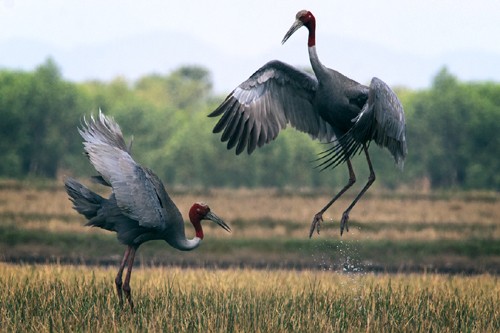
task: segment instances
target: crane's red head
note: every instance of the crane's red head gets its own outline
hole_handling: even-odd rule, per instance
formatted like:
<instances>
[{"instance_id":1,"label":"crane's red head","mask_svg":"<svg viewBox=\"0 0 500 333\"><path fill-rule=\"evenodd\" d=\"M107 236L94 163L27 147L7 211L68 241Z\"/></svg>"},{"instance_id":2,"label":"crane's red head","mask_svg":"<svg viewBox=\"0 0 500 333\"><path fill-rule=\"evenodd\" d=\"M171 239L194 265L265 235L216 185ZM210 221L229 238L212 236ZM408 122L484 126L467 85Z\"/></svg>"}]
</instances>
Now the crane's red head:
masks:
<instances>
[{"instance_id":1,"label":"crane's red head","mask_svg":"<svg viewBox=\"0 0 500 333\"><path fill-rule=\"evenodd\" d=\"M311 12L307 10L300 10L296 15L296 20L288 31L285 35L282 41L283 45L293 33L303 26L305 26L309 30L308 45L310 47L315 45L315 29L316 27L315 22L315 18Z\"/></svg>"},{"instance_id":2,"label":"crane's red head","mask_svg":"<svg viewBox=\"0 0 500 333\"><path fill-rule=\"evenodd\" d=\"M220 218L216 215L210 210L209 206L203 203L194 203L189 212L189 218L195 229L196 237L203 239L204 236L202 227L201 226L201 220L206 220L204 219L210 220L216 223L220 226L225 230L229 232L231 231L230 227Z\"/></svg>"}]
</instances>

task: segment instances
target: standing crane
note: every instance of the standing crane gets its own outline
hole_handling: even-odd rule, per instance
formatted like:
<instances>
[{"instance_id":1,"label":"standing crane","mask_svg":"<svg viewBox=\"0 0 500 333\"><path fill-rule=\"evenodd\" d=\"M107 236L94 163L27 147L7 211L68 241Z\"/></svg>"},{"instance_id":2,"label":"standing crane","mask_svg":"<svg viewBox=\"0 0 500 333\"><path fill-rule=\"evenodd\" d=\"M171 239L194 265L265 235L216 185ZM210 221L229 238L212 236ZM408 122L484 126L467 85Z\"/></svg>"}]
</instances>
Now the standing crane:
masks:
<instances>
[{"instance_id":1,"label":"standing crane","mask_svg":"<svg viewBox=\"0 0 500 333\"><path fill-rule=\"evenodd\" d=\"M201 221L209 219L230 233L230 227L203 203L194 203L189 212L189 218L195 230L195 238L186 239L183 217L167 193L162 182L151 170L136 163L130 154L130 147L126 146L120 127L115 121L100 112L98 119L91 118L88 122L84 119L84 123L79 132L83 139L84 149L93 166L100 175L95 178L101 183L112 187L112 192L108 200L71 178L65 179L65 187L75 210L89 220L86 225L116 232L118 240L127 247L115 280L117 293L121 304L123 304L122 290L124 293L133 311L130 281L136 251L142 243L152 240L163 240L176 249L187 251L197 248L204 236ZM125 281L121 281L125 266L127 266Z\"/></svg>"},{"instance_id":2,"label":"standing crane","mask_svg":"<svg viewBox=\"0 0 500 333\"><path fill-rule=\"evenodd\" d=\"M317 54L315 37L316 21L312 13L306 10L301 10L296 15L295 21L282 40L283 45L295 31L304 26L308 29L308 48L310 61L314 75L308 73L277 60L270 61L232 91L218 108L208 116L212 117L221 116L213 130L214 134L222 131L221 142L227 142L227 149L235 148L237 155L246 149L250 155L255 149L275 139L281 130L289 124L298 130L309 134L312 138L333 144L318 159L322 168L333 168L342 163L348 164L349 181L313 218L309 235L311 237L315 229L319 232L324 212L347 190L355 183L356 178L350 159L357 153L363 151L366 157L370 173L366 184L344 212L340 222L340 234L348 230L349 213L360 198L376 179L368 151L369 144L372 140L381 147L386 147L394 158L397 165L402 169L407 152L405 133L405 118L403 108L395 93L382 81L376 77L372 79L369 87L361 84L332 69L326 67L320 62Z\"/></svg>"}]
</instances>

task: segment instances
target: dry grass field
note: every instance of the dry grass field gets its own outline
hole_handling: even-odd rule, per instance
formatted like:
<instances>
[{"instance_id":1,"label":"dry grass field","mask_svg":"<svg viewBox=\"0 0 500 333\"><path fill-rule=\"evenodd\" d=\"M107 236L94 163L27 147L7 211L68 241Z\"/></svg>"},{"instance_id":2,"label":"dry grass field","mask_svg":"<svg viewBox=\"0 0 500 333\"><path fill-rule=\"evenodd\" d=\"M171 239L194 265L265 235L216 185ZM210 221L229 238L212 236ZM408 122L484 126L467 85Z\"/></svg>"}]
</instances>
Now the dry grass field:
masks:
<instances>
[{"instance_id":1,"label":"dry grass field","mask_svg":"<svg viewBox=\"0 0 500 333\"><path fill-rule=\"evenodd\" d=\"M314 271L254 270L240 269L220 270L165 268L140 268L134 273L132 291L136 304L135 313L127 307L120 309L112 284L115 271L106 268L51 265L14 265L0 264L0 330L6 332L77 332L81 331L100 332L313 332L498 332L500 325L500 286L497 276L485 275L464 277L429 274L404 275L344 274Z\"/></svg>"},{"instance_id":2,"label":"dry grass field","mask_svg":"<svg viewBox=\"0 0 500 333\"><path fill-rule=\"evenodd\" d=\"M0 331L60 332L65 331L122 332L149 331L180 332L431 332L496 332L500 330L500 288L498 277L500 270L500 196L496 193L397 193L374 191L360 201L351 214L350 232L339 237L338 219L352 197L343 198L326 213L320 236L307 237L312 215L330 199L330 193L308 191L225 189L195 192L171 191L172 196L184 215L194 201L205 201L232 227L233 232L228 234L209 224L205 224L206 236L200 248L188 253L176 251L163 242L151 242L140 247L131 285L136 305L136 313L120 309L114 289L113 280L123 248L112 233L83 226L85 220L74 211L60 183L36 185L5 181L0 184ZM186 223L188 237L194 236L190 226Z\"/></svg>"},{"instance_id":3,"label":"dry grass field","mask_svg":"<svg viewBox=\"0 0 500 333\"><path fill-rule=\"evenodd\" d=\"M349 239L395 240L410 239L457 239L481 237L500 239L500 195L496 193L449 193L441 195L426 195L394 194L390 196L385 192L372 192L365 196L354 209L351 214ZM330 193L294 193L276 190L219 189L195 194L175 193L171 195L184 216L193 202L200 201L207 202L217 213L234 226L232 235L209 231L210 238L223 237L273 238L282 236L303 238L307 236L312 217L331 197ZM84 220L74 212L62 186L48 189L39 189L22 186L13 188L5 185L0 187L0 214L4 217L13 217L13 222L19 227L35 230L55 232L92 232L82 226ZM354 197L346 194L325 213L321 231L321 237L339 237L338 222L343 211ZM212 230L211 225L207 223L206 228Z\"/></svg>"},{"instance_id":4,"label":"dry grass field","mask_svg":"<svg viewBox=\"0 0 500 333\"><path fill-rule=\"evenodd\" d=\"M304 267L339 268L354 263L368 271L372 267L382 270L396 271L411 266L411 270L442 268L459 272L500 272L500 196L496 193L393 193L373 190L361 200L351 213L350 231L340 238L338 222L343 211L353 197L345 196L325 213L320 235L315 234L311 240L307 237L312 217L330 198L330 193L304 191L296 192L272 189L248 190L218 189L193 193L170 191L184 217L193 201L204 201L233 228L233 232L229 235L210 223L204 224L206 237L200 249L191 253L181 253L171 249L163 242L152 242L141 247L138 260L153 264L176 264L203 266L207 263L221 267L231 266L286 267ZM13 182L0 182L0 260L31 262L49 262L59 261L75 263L102 262L117 263L123 250L111 232L84 227L84 218L74 211L61 184L53 183L37 186ZM187 235L193 237L192 227L187 223Z\"/></svg>"}]
</instances>

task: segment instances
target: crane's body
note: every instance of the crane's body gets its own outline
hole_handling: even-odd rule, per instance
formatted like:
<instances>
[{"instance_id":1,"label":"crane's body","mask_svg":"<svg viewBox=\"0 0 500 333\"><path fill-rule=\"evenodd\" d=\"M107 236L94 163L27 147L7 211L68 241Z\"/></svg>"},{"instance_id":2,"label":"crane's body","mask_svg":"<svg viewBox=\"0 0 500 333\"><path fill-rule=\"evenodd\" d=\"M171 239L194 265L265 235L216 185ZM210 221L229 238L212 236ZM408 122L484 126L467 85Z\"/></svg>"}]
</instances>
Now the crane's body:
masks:
<instances>
[{"instance_id":1,"label":"crane's body","mask_svg":"<svg viewBox=\"0 0 500 333\"><path fill-rule=\"evenodd\" d=\"M299 130L310 134L312 138L333 144L320 158L322 168L334 167L343 162L347 164L349 172L349 182L329 203L314 216L309 235L319 229L323 214L356 180L350 159L360 150L364 151L370 171L368 182L344 213L341 220L341 234L346 227L350 211L374 181L375 176L368 152L368 144L373 141L390 151L398 165L402 168L407 152L405 133L405 120L403 108L396 95L384 82L377 78L373 78L369 87L361 84L332 69L325 67L319 60L316 50L315 34L316 22L311 12L304 10L297 12L296 20L283 39L282 44L296 31L304 25L309 31L308 40L308 52L314 75L310 74L277 60L268 62L230 93L222 104L208 116L221 116L214 128L214 133L222 132L221 141L227 141L227 149L235 147L237 155L246 149L249 155L258 147L270 142L289 124Z\"/></svg>"},{"instance_id":2,"label":"crane's body","mask_svg":"<svg viewBox=\"0 0 500 333\"><path fill-rule=\"evenodd\" d=\"M133 305L129 284L135 253L142 243L152 240L164 240L174 248L184 251L192 250L199 246L204 236L200 220L207 219L212 220L226 230L230 231L229 227L203 203L194 203L189 212L190 220L195 229L195 238L187 239L185 235L184 220L180 212L166 191L162 182L151 170L136 163L130 155L130 146L126 147L120 127L114 120L100 113L98 119L91 118L79 131L84 140L84 150L100 176L94 177L99 183L112 187L112 192L108 200L71 178L65 180L66 190L73 204L73 208L89 220L86 225L116 232L118 240L127 247L117 276L115 280L117 291L122 303L122 289L133 309ZM126 265L128 266L125 283L122 283L122 274Z\"/></svg>"},{"instance_id":3,"label":"crane's body","mask_svg":"<svg viewBox=\"0 0 500 333\"><path fill-rule=\"evenodd\" d=\"M336 137L340 137L349 131L353 124L352 120L360 113L361 109L366 102L367 98L368 88L348 78L336 71L326 68L328 75L325 75L318 87L312 103L313 107L317 111L321 118L331 126Z\"/></svg>"}]
</instances>

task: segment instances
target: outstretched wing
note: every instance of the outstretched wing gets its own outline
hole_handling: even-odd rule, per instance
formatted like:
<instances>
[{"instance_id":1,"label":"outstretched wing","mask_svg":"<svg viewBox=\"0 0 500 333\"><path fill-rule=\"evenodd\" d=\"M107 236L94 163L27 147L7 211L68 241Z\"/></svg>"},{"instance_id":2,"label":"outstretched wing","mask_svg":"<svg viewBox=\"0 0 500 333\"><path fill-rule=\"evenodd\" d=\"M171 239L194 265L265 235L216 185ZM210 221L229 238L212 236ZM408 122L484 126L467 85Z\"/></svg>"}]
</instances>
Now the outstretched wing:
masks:
<instances>
[{"instance_id":1,"label":"outstretched wing","mask_svg":"<svg viewBox=\"0 0 500 333\"><path fill-rule=\"evenodd\" d=\"M121 129L114 119L107 117L99 109L99 114L98 119L94 119L92 114L90 121L83 119L82 129L77 129L86 142L97 142L111 146L113 146L130 154L129 148L125 143Z\"/></svg>"},{"instance_id":2,"label":"outstretched wing","mask_svg":"<svg viewBox=\"0 0 500 333\"><path fill-rule=\"evenodd\" d=\"M152 172L136 163L130 155L119 126L114 120L100 113L98 120L91 117L90 121L84 121L84 125L79 131L84 141L84 149L95 169L106 182L111 185L118 205L124 214L132 219L137 220L141 226L164 229L167 218L167 211L162 207L166 204L174 204L165 201L166 193L163 186L159 180Z\"/></svg>"},{"instance_id":3,"label":"outstretched wing","mask_svg":"<svg viewBox=\"0 0 500 333\"><path fill-rule=\"evenodd\" d=\"M350 132L357 142L364 142L373 140L380 146L385 147L390 151L399 167L403 168L404 164L404 160L407 154L407 147L405 134L406 130L404 110L397 96L384 82L377 78L373 78L370 85L368 100L359 115L352 121L356 122Z\"/></svg>"},{"instance_id":4,"label":"outstretched wing","mask_svg":"<svg viewBox=\"0 0 500 333\"><path fill-rule=\"evenodd\" d=\"M381 147L386 147L391 153L399 167L403 168L408 149L406 145L406 130L405 115L401 103L395 93L380 79L374 77L370 84L370 91L368 97L368 101L356 118L353 133L359 132L368 139L373 141Z\"/></svg>"},{"instance_id":5,"label":"outstretched wing","mask_svg":"<svg viewBox=\"0 0 500 333\"><path fill-rule=\"evenodd\" d=\"M399 100L396 95L384 82L377 78L373 78L368 91L368 99L362 108L360 113L352 120L354 124L348 132L338 139L334 145L323 153L318 160L323 160L319 166L323 169L336 166L350 158L361 150L364 144L373 140L380 146L385 147L390 151L393 156L398 167L402 169L404 165L404 160L407 154L407 148L405 134L405 118L403 108Z\"/></svg>"},{"instance_id":6,"label":"outstretched wing","mask_svg":"<svg viewBox=\"0 0 500 333\"><path fill-rule=\"evenodd\" d=\"M227 142L227 148L231 149L236 145L236 154L240 154L246 147L249 154L253 152L256 147L260 147L276 138L281 130L289 124L297 129L323 141L331 141L334 137L332 128L314 110L312 103L318 84L316 77L282 62L275 60L266 64L258 70L248 79L239 85L225 100L209 117L222 116L212 131L218 133L223 131L221 141Z\"/></svg>"},{"instance_id":7,"label":"outstretched wing","mask_svg":"<svg viewBox=\"0 0 500 333\"><path fill-rule=\"evenodd\" d=\"M86 127L86 132L82 131L82 129L78 129L80 134L84 139L88 138L94 141L99 141L118 148L127 152L130 154L133 141L133 137L128 146L126 145L119 125L113 120L106 117L99 109L99 119L95 120L92 115L90 122L93 125L91 126L84 117L82 126ZM107 186L112 186L100 175L95 176L91 176L92 181Z\"/></svg>"}]
</instances>

